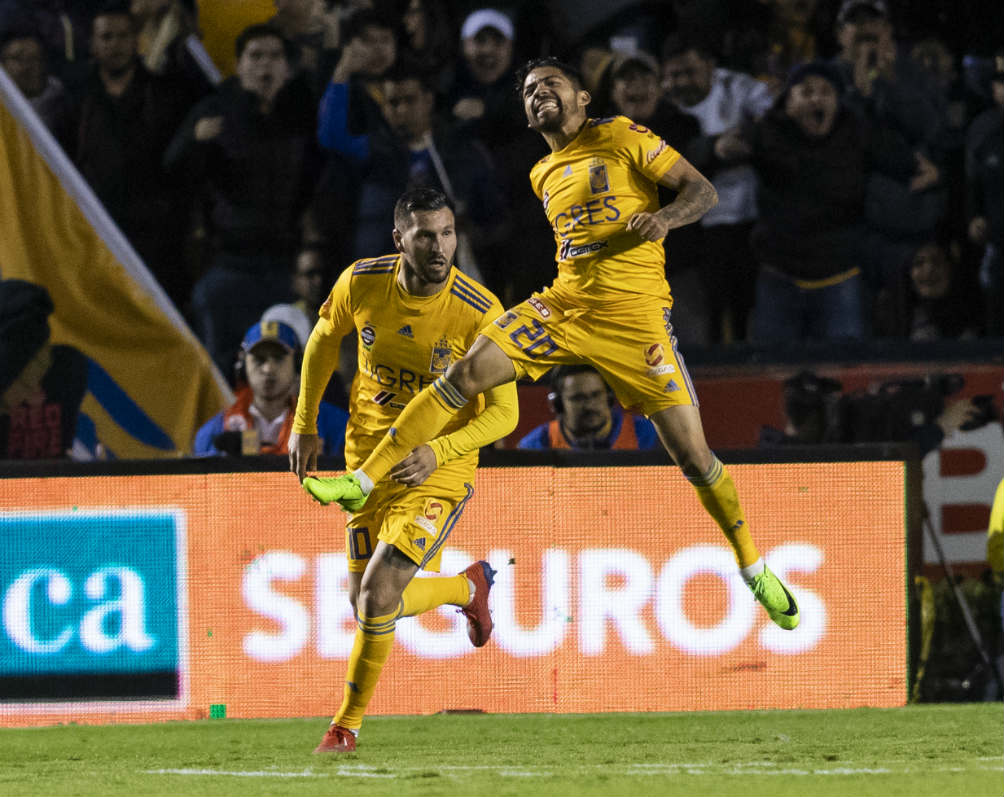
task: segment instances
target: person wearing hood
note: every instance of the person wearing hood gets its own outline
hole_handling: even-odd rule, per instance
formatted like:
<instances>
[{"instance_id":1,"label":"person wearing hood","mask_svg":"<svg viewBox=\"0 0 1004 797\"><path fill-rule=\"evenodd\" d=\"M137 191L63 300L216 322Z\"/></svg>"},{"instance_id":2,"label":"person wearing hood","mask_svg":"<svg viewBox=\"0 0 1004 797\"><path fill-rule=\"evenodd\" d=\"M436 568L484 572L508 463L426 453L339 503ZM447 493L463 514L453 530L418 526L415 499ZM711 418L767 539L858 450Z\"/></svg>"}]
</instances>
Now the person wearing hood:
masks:
<instances>
[{"instance_id":1,"label":"person wearing hood","mask_svg":"<svg viewBox=\"0 0 1004 797\"><path fill-rule=\"evenodd\" d=\"M752 324L752 339L767 343L813 339L863 339L869 334L869 302L865 295L860 244L863 229L865 191L868 174L876 169L907 183L913 191L923 190L938 179L937 169L892 131L870 125L840 104L842 81L835 68L819 61L797 67L770 111L751 128L752 163L760 179L759 218L752 231L752 249L760 265Z\"/></svg>"},{"instance_id":2,"label":"person wearing hood","mask_svg":"<svg viewBox=\"0 0 1004 797\"><path fill-rule=\"evenodd\" d=\"M229 370L231 356L246 329L272 304L289 299L292 268L300 238L301 219L314 194L321 159L314 138L316 107L307 80L291 75L292 47L277 30L267 25L251 25L236 38L237 73L192 109L165 153L164 166L177 180L195 188L206 184L209 193L210 231L214 253L209 269L194 286L190 305L196 331L224 374Z\"/></svg>"},{"instance_id":3,"label":"person wearing hood","mask_svg":"<svg viewBox=\"0 0 1004 797\"><path fill-rule=\"evenodd\" d=\"M160 164L173 132L196 97L184 82L149 72L138 55L136 21L125 2L109 2L102 5L92 21L90 42L91 64L82 85L67 84L72 106L67 152L106 210L175 303L183 302L192 284L179 265L183 255L179 220L187 218L188 198L166 179Z\"/></svg>"}]
</instances>

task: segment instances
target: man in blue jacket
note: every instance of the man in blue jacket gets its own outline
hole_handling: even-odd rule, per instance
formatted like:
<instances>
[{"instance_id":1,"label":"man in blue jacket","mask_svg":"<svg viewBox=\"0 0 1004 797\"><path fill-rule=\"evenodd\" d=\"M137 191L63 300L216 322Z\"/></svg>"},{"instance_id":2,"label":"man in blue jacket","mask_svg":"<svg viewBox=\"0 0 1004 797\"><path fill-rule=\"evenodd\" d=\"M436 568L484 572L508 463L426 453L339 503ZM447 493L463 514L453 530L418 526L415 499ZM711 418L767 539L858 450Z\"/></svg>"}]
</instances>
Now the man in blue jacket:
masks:
<instances>
[{"instance_id":1,"label":"man in blue jacket","mask_svg":"<svg viewBox=\"0 0 1004 797\"><path fill-rule=\"evenodd\" d=\"M227 454L288 454L288 443L299 386L299 369L302 353L298 337L292 327L277 321L258 322L248 330L242 342L237 364L238 386L235 403L212 418L197 431L194 444L194 453L197 457ZM342 455L348 412L322 400L318 415L318 430L321 441L321 453L325 455Z\"/></svg>"}]
</instances>

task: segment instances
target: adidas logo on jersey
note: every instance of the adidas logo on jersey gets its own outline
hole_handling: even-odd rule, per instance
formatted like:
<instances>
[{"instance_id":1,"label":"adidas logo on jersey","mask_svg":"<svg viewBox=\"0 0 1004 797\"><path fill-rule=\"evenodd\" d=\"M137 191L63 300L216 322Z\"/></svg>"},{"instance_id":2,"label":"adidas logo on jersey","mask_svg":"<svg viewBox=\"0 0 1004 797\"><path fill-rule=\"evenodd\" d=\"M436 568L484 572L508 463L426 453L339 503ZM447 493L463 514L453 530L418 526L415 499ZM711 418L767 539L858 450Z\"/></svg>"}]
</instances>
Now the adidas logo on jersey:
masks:
<instances>
[{"instance_id":1,"label":"adidas logo on jersey","mask_svg":"<svg viewBox=\"0 0 1004 797\"><path fill-rule=\"evenodd\" d=\"M562 176L564 177L568 177L572 176L573 173L572 168L570 165L566 165L565 169Z\"/></svg>"},{"instance_id":2,"label":"adidas logo on jersey","mask_svg":"<svg viewBox=\"0 0 1004 797\"><path fill-rule=\"evenodd\" d=\"M411 326L407 324L398 330L398 334L409 338L413 338L413 332Z\"/></svg>"}]
</instances>

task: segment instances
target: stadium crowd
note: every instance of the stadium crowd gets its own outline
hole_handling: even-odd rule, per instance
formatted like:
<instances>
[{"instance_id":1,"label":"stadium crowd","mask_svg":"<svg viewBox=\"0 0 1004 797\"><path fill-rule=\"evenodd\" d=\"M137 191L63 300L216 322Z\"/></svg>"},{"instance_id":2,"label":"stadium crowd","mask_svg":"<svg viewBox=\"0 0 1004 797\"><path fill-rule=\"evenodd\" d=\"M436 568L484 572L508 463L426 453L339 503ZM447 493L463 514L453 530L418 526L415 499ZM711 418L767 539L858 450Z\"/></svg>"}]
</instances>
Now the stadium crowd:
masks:
<instances>
[{"instance_id":1,"label":"stadium crowd","mask_svg":"<svg viewBox=\"0 0 1004 797\"><path fill-rule=\"evenodd\" d=\"M395 200L404 190L429 185L445 192L456 208L459 228L458 268L483 282L508 306L554 278L554 239L527 181L528 169L547 149L525 122L514 87L515 69L528 58L553 54L579 66L592 96L590 116L625 115L658 134L712 179L721 202L698 223L667 235L667 275L675 297L674 325L681 342L694 344L889 337L923 340L1001 335L1001 155L1004 70L998 9L974 0L969 14L955 14L947 3L912 4L882 0L775 0L738 4L715 0L515 3L497 10L461 0L276 0L273 18L247 28L235 39L236 73L222 79L199 54L197 5L190 0L83 2L0 0L0 61L228 376L245 332L270 305L293 302L298 254L314 251L326 286L355 258L393 249L389 222Z\"/></svg>"}]
</instances>

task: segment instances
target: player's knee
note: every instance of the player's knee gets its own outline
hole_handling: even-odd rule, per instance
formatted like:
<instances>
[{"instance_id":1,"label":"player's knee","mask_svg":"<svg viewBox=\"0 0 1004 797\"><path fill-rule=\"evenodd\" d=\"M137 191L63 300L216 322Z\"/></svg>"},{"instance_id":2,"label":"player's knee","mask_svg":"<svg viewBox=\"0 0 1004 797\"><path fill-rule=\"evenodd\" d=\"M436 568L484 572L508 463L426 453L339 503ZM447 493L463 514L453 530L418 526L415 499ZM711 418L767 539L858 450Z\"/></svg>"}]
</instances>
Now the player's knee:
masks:
<instances>
[{"instance_id":1,"label":"player's knee","mask_svg":"<svg viewBox=\"0 0 1004 797\"><path fill-rule=\"evenodd\" d=\"M364 585L357 598L356 611L357 616L362 616L371 618L387 615L396 609L400 601L400 595L390 585L382 584L374 584L372 585Z\"/></svg>"},{"instance_id":2,"label":"player's knee","mask_svg":"<svg viewBox=\"0 0 1004 797\"><path fill-rule=\"evenodd\" d=\"M446 378L465 398L469 399L484 391L487 387L482 385L483 378L476 358L465 356L451 365L446 374Z\"/></svg>"}]
</instances>

